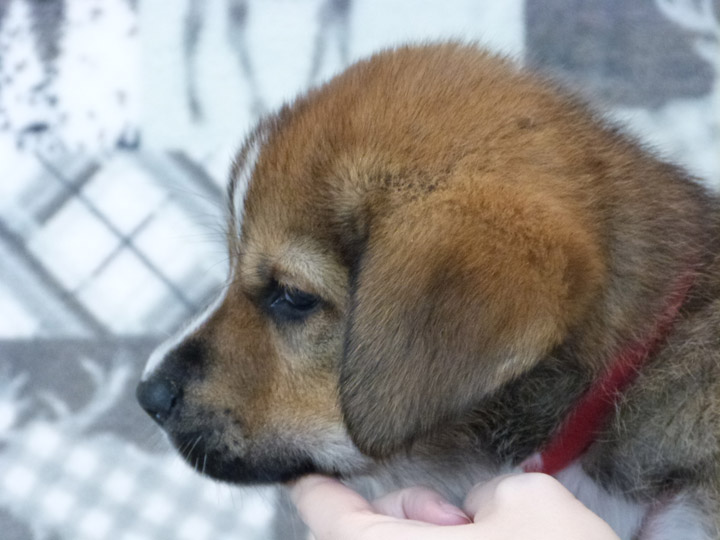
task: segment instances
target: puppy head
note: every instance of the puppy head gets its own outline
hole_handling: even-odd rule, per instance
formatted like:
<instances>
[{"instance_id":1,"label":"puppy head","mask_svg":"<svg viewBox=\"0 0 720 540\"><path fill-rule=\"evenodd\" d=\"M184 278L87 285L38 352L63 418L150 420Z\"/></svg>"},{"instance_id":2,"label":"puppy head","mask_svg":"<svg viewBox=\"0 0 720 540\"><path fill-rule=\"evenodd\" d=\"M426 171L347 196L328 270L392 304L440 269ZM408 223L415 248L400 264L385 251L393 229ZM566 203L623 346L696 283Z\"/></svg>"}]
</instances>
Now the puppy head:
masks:
<instances>
[{"instance_id":1,"label":"puppy head","mask_svg":"<svg viewBox=\"0 0 720 540\"><path fill-rule=\"evenodd\" d=\"M212 476L237 482L285 480L311 470L349 475L454 422L479 401L535 365L582 321L604 278L601 254L590 225L581 219L583 200L571 181L573 152L563 150L567 135L556 124L579 122L547 91L505 63L469 47L445 45L389 51L359 65L260 124L238 155L230 183L229 245L232 267L228 284L215 305L180 338L156 351L138 392L141 402L164 426L182 454Z\"/></svg>"}]
</instances>

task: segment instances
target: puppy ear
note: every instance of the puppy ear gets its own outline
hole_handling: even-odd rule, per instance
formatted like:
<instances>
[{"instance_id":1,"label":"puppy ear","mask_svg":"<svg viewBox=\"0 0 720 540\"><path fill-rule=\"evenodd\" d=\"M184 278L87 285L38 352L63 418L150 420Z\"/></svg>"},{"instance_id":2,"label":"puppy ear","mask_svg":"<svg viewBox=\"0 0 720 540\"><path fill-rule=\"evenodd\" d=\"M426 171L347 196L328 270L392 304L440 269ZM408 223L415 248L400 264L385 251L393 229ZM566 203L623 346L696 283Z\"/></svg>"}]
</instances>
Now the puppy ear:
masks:
<instances>
[{"instance_id":1,"label":"puppy ear","mask_svg":"<svg viewBox=\"0 0 720 540\"><path fill-rule=\"evenodd\" d=\"M566 337L570 325L582 316L602 277L602 261L585 230L553 203L506 186L474 187L472 197L437 192L405 205L370 223L366 248L352 276L350 314L343 357L340 367L340 401L351 438L363 452L376 457L385 456L457 417L500 386L529 369Z\"/></svg>"}]
</instances>

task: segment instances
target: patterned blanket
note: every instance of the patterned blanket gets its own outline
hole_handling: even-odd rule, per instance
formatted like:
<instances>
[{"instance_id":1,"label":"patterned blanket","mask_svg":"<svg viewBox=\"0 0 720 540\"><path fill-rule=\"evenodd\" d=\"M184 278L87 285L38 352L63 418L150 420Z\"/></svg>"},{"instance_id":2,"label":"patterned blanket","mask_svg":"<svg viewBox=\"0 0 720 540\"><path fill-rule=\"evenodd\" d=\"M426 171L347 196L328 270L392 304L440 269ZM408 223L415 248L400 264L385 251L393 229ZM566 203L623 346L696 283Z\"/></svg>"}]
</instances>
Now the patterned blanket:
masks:
<instances>
[{"instance_id":1,"label":"patterned blanket","mask_svg":"<svg viewBox=\"0 0 720 540\"><path fill-rule=\"evenodd\" d=\"M309 86L321 82L352 61L378 49L403 42L454 38L475 41L549 72L603 105L610 117L715 187L720 183L719 1L715 0L424 0L0 0L0 535L4 540L182 539L302 538L302 527L275 508L285 504L272 488L249 490L215 484L194 474L170 451L164 437L134 403L134 387L150 350L211 298L227 270L222 231L224 182L234 150L255 120Z\"/></svg>"}]
</instances>

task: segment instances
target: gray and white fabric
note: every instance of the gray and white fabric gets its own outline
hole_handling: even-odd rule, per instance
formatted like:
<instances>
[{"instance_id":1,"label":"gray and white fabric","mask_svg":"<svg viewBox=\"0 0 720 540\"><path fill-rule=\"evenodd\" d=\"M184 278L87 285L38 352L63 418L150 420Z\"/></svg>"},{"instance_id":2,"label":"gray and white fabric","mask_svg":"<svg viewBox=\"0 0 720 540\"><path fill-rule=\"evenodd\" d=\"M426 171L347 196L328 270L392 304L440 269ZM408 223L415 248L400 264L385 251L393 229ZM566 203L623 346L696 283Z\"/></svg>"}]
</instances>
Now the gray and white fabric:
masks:
<instances>
[{"instance_id":1,"label":"gray and white fabric","mask_svg":"<svg viewBox=\"0 0 720 540\"><path fill-rule=\"evenodd\" d=\"M557 76L607 108L611 118L713 186L720 184L720 1L709 0L283 0L0 0L0 538L7 540L117 540L300 538L305 533L275 510L283 504L273 488L238 488L214 483L199 476L173 453L161 433L134 403L134 388L150 350L209 300L225 276L227 261L222 234L224 184L234 150L255 120L309 86L320 83L349 63L378 49L403 42L456 38L475 41Z\"/></svg>"}]
</instances>

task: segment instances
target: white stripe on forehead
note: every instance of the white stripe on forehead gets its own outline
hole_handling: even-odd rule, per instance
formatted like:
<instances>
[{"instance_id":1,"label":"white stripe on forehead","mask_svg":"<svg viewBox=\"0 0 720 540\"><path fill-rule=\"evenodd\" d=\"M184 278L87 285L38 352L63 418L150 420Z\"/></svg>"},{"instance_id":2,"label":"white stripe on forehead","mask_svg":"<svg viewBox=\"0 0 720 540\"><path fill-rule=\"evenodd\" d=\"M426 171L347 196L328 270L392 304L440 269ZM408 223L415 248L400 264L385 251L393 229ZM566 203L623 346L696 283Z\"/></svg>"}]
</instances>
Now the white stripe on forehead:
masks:
<instances>
[{"instance_id":1,"label":"white stripe on forehead","mask_svg":"<svg viewBox=\"0 0 720 540\"><path fill-rule=\"evenodd\" d=\"M266 140L266 133L260 126L251 137L246 148L242 153L242 163L231 180L232 184L232 207L235 221L236 235L241 234L245 201L252 177L254 173L260 151ZM223 289L209 306L199 314L183 329L160 345L150 356L142 376L143 381L147 378L158 369L166 355L202 326L222 304L227 294L228 289L233 280L234 273L232 269L228 280Z\"/></svg>"},{"instance_id":2,"label":"white stripe on forehead","mask_svg":"<svg viewBox=\"0 0 720 540\"><path fill-rule=\"evenodd\" d=\"M265 142L265 134L260 128L249 142L249 147L245 153L243 161L233 180L234 184L232 206L235 219L235 226L238 237L241 236L244 213L244 207L251 180L255 170L259 154L262 146Z\"/></svg>"},{"instance_id":3,"label":"white stripe on forehead","mask_svg":"<svg viewBox=\"0 0 720 540\"><path fill-rule=\"evenodd\" d=\"M142 380L146 380L159 366L169 352L175 348L204 324L220 306L226 298L230 283L232 283L234 274L231 272L227 282L212 303L207 306L201 313L197 315L182 329L175 335L168 339L157 347L151 355L147 363L142 376Z\"/></svg>"}]
</instances>

